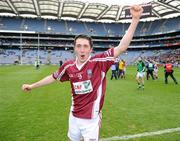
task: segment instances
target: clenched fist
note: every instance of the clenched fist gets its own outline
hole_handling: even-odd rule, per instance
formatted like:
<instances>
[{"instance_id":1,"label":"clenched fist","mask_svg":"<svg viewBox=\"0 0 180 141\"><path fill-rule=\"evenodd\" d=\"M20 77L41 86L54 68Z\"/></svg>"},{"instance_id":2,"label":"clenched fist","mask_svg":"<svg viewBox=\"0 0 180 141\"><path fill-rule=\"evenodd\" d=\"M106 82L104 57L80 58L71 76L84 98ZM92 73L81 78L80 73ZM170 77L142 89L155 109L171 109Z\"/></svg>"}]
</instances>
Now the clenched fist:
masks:
<instances>
[{"instance_id":1,"label":"clenched fist","mask_svg":"<svg viewBox=\"0 0 180 141\"><path fill-rule=\"evenodd\" d=\"M137 19L141 19L140 18L143 12L143 8L139 5L135 5L130 8L130 12L133 18Z\"/></svg>"}]
</instances>

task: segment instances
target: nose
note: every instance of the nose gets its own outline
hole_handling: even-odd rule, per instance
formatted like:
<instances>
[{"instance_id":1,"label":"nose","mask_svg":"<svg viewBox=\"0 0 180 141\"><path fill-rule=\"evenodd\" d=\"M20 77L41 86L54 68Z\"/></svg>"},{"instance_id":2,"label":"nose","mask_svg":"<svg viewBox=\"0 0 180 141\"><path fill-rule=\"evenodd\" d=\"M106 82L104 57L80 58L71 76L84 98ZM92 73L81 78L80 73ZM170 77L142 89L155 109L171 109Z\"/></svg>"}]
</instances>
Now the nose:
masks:
<instances>
[{"instance_id":1,"label":"nose","mask_svg":"<svg viewBox=\"0 0 180 141\"><path fill-rule=\"evenodd\" d=\"M81 47L80 50L80 52L84 52L84 47Z\"/></svg>"}]
</instances>

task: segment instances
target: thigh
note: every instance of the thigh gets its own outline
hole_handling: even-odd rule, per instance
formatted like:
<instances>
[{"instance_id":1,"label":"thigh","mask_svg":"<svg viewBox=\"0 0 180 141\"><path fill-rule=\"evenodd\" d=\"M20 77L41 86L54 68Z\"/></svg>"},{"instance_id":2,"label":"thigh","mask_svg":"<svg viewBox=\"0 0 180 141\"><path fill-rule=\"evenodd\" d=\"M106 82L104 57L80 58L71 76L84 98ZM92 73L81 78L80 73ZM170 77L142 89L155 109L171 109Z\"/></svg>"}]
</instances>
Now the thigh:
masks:
<instances>
[{"instance_id":1,"label":"thigh","mask_svg":"<svg viewBox=\"0 0 180 141\"><path fill-rule=\"evenodd\" d=\"M164 75L167 77L171 74L168 72Z\"/></svg>"},{"instance_id":2,"label":"thigh","mask_svg":"<svg viewBox=\"0 0 180 141\"><path fill-rule=\"evenodd\" d=\"M95 119L93 119L86 123L85 121L86 128L81 132L84 139L84 141L99 141L99 132L101 124L101 117L99 116Z\"/></svg>"},{"instance_id":3,"label":"thigh","mask_svg":"<svg viewBox=\"0 0 180 141\"><path fill-rule=\"evenodd\" d=\"M139 79L140 75L139 76L139 72L137 72L136 77L136 79Z\"/></svg>"},{"instance_id":4,"label":"thigh","mask_svg":"<svg viewBox=\"0 0 180 141\"><path fill-rule=\"evenodd\" d=\"M69 118L69 123L68 136L70 140L71 141L79 141L83 138L82 137L78 124L76 117L73 116L72 113L70 113Z\"/></svg>"},{"instance_id":5,"label":"thigh","mask_svg":"<svg viewBox=\"0 0 180 141\"><path fill-rule=\"evenodd\" d=\"M139 79L142 79L143 78L145 74L142 72L138 72L137 77L138 75Z\"/></svg>"}]
</instances>

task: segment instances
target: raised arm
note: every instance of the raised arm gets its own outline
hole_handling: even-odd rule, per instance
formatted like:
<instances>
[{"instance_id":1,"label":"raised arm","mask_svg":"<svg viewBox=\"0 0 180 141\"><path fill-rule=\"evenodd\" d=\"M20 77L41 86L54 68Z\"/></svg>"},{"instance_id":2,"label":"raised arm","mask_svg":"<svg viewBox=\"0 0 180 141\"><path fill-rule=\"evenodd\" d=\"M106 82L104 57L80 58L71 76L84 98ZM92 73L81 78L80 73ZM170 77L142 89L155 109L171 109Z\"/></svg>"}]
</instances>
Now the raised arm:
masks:
<instances>
[{"instance_id":1,"label":"raised arm","mask_svg":"<svg viewBox=\"0 0 180 141\"><path fill-rule=\"evenodd\" d=\"M127 31L123 37L121 41L117 47L115 47L114 51L114 55L115 59L117 57L127 49L133 37L135 31L140 19L141 15L143 11L143 8L141 6L137 5L133 6L130 9L130 10L132 17L132 21Z\"/></svg>"},{"instance_id":2,"label":"raised arm","mask_svg":"<svg viewBox=\"0 0 180 141\"><path fill-rule=\"evenodd\" d=\"M50 75L46 77L39 81L32 84L23 84L22 86L22 90L26 92L32 90L32 89L40 87L46 85L50 84L56 81L53 77L54 76Z\"/></svg>"}]
</instances>

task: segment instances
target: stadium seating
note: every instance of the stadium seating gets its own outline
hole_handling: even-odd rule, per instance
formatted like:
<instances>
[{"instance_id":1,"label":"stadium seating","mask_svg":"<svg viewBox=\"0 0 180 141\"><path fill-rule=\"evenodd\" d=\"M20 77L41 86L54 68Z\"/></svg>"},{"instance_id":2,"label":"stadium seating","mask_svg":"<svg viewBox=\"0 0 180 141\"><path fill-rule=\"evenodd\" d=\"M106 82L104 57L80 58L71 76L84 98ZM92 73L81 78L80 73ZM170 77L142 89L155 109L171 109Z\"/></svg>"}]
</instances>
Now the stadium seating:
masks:
<instances>
[{"instance_id":1,"label":"stadium seating","mask_svg":"<svg viewBox=\"0 0 180 141\"><path fill-rule=\"evenodd\" d=\"M11 64L22 61L23 64L34 64L35 59L39 56L40 60L42 64L48 64L48 62L55 64L59 64L59 60L73 59L74 55L68 50L71 49L72 51L73 43L73 39L75 35L80 34L90 34L93 38L95 51L100 51L108 49L110 47L118 45L121 38L125 33L128 28L130 23L104 23L90 22L70 21L46 19L32 18L34 19L15 17L0 17L0 31L2 31L2 35L0 39L0 64ZM172 46L179 46L179 37L180 35L175 33L180 31L180 17L169 19L164 19L155 21L147 22L140 22L136 30L134 39L133 40L129 47L131 50L121 55L121 59L127 60L127 64L132 64L139 56L146 57L150 57L154 56L158 58L158 55L164 54L162 50L162 54L155 52L151 48L161 48ZM18 31L36 31L32 34L23 34L22 45L25 49L21 52L20 47L20 34L18 34ZM40 51L37 51L38 41L37 37L37 33L40 34L40 42L39 40ZM164 32L167 37L161 36ZM143 48L151 50L142 51ZM49 51L45 48L50 48L51 51ZM7 33L3 31L9 31ZM13 34L10 33L13 31Z\"/></svg>"},{"instance_id":2,"label":"stadium seating","mask_svg":"<svg viewBox=\"0 0 180 141\"><path fill-rule=\"evenodd\" d=\"M50 32L60 34L58 33L65 34L78 34L83 33L98 36L115 36L113 37L119 36L123 36L128 28L129 24L130 23L123 23L125 24L119 23L115 23L109 24L111 23L105 23L87 22L83 23L78 21L69 21L57 20L37 19L33 19L9 17L4 17L0 19L1 29L6 30L23 30L39 32L46 33ZM147 35L165 33L173 31L178 31L180 30L179 25L180 27L180 17L175 18L159 20L150 22L140 22L138 26L135 34L136 36Z\"/></svg>"}]
</instances>

